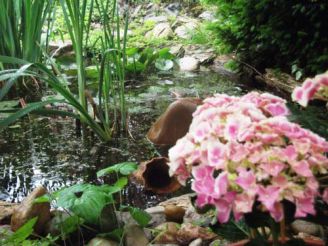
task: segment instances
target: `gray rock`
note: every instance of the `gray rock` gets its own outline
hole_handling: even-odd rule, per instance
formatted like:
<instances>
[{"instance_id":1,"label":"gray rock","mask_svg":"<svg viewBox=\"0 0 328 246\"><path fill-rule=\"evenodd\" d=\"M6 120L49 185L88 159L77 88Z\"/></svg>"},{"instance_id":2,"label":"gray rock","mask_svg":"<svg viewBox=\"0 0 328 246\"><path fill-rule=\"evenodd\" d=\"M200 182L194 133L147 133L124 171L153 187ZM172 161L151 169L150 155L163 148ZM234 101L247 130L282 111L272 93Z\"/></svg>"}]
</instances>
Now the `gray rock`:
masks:
<instances>
[{"instance_id":1,"label":"gray rock","mask_svg":"<svg viewBox=\"0 0 328 246\"><path fill-rule=\"evenodd\" d=\"M167 39L173 36L173 32L170 26L170 24L165 22L166 23L160 23L155 26L153 30L149 31L146 35L147 38L162 38Z\"/></svg>"},{"instance_id":2,"label":"gray rock","mask_svg":"<svg viewBox=\"0 0 328 246\"><path fill-rule=\"evenodd\" d=\"M205 53L200 53L192 55L192 57L198 60L202 65L214 63L213 62L216 56L214 53L215 52L203 52Z\"/></svg>"},{"instance_id":3,"label":"gray rock","mask_svg":"<svg viewBox=\"0 0 328 246\"><path fill-rule=\"evenodd\" d=\"M203 242L201 238L197 238L199 239L196 239L189 244L189 246L202 246L202 242Z\"/></svg>"},{"instance_id":4,"label":"gray rock","mask_svg":"<svg viewBox=\"0 0 328 246\"><path fill-rule=\"evenodd\" d=\"M125 240L126 246L137 246L135 245L142 246L147 246L149 243L148 239L145 233L141 227L137 225L129 225L125 227Z\"/></svg>"},{"instance_id":5,"label":"gray rock","mask_svg":"<svg viewBox=\"0 0 328 246\"><path fill-rule=\"evenodd\" d=\"M170 53L176 56L177 57L183 57L185 52L184 47L183 49L183 45L179 44L178 45L172 46L170 49Z\"/></svg>"},{"instance_id":6,"label":"gray rock","mask_svg":"<svg viewBox=\"0 0 328 246\"><path fill-rule=\"evenodd\" d=\"M10 226L11 225L1 225L0 228L0 242L1 244L1 240L4 239L8 238L8 237L14 233L11 229Z\"/></svg>"},{"instance_id":7,"label":"gray rock","mask_svg":"<svg viewBox=\"0 0 328 246\"><path fill-rule=\"evenodd\" d=\"M168 20L167 16L161 15L163 16L159 16L149 15L145 17L144 20L145 21L151 21L155 23L169 22L168 21Z\"/></svg>"},{"instance_id":8,"label":"gray rock","mask_svg":"<svg viewBox=\"0 0 328 246\"><path fill-rule=\"evenodd\" d=\"M43 187L41 186L34 189L22 202L16 209L15 207L13 214L11 218L11 230L16 231L27 222L34 217L38 217L37 221L34 227L34 231L38 234L40 234L44 231L45 225L51 218L50 207L50 202L38 203L34 203L34 200L39 197L45 195L48 191Z\"/></svg>"},{"instance_id":9,"label":"gray rock","mask_svg":"<svg viewBox=\"0 0 328 246\"><path fill-rule=\"evenodd\" d=\"M182 39L188 39L192 38L194 30L197 28L197 24L193 23L194 22L191 22L184 24L176 28L174 32L176 35L178 37Z\"/></svg>"},{"instance_id":10,"label":"gray rock","mask_svg":"<svg viewBox=\"0 0 328 246\"><path fill-rule=\"evenodd\" d=\"M199 18L207 21L212 21L216 20L215 15L213 12L209 11L205 11L199 15Z\"/></svg>"},{"instance_id":11,"label":"gray rock","mask_svg":"<svg viewBox=\"0 0 328 246\"><path fill-rule=\"evenodd\" d=\"M165 210L163 206L157 206L146 209L145 211L150 214L152 218L151 219L149 223L149 226L155 227L165 222L166 221Z\"/></svg>"},{"instance_id":12,"label":"gray rock","mask_svg":"<svg viewBox=\"0 0 328 246\"><path fill-rule=\"evenodd\" d=\"M196 59L192 57L184 57L179 60L180 71L194 71L198 69L200 64L200 62Z\"/></svg>"},{"instance_id":13,"label":"gray rock","mask_svg":"<svg viewBox=\"0 0 328 246\"><path fill-rule=\"evenodd\" d=\"M164 9L166 13L170 15L177 16L181 10L182 8L181 4L179 3L172 3L170 4Z\"/></svg>"},{"instance_id":14,"label":"gray rock","mask_svg":"<svg viewBox=\"0 0 328 246\"><path fill-rule=\"evenodd\" d=\"M299 220L295 220L291 225L292 230L297 234L300 233L305 233L309 235L317 236L321 235L321 233L323 230L321 226L307 221L301 220L297 219Z\"/></svg>"},{"instance_id":15,"label":"gray rock","mask_svg":"<svg viewBox=\"0 0 328 246\"><path fill-rule=\"evenodd\" d=\"M66 53L69 53L73 51L73 45L71 41L63 41L65 42L59 41L52 41L54 42L50 42L48 47L50 54L55 57L61 56Z\"/></svg>"},{"instance_id":16,"label":"gray rock","mask_svg":"<svg viewBox=\"0 0 328 246\"><path fill-rule=\"evenodd\" d=\"M87 245L88 246L118 246L119 244L117 242L98 237L96 237L92 239Z\"/></svg>"}]
</instances>

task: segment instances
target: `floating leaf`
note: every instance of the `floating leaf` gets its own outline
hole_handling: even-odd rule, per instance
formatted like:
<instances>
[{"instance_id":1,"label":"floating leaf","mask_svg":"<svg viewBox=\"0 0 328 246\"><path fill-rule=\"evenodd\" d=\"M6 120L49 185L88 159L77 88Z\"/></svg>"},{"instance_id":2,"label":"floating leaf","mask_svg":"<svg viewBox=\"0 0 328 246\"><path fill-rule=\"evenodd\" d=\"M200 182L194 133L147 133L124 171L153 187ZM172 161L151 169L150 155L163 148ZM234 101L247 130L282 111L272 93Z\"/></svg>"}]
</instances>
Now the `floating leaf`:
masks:
<instances>
[{"instance_id":1,"label":"floating leaf","mask_svg":"<svg viewBox=\"0 0 328 246\"><path fill-rule=\"evenodd\" d=\"M174 64L172 60L169 60L160 58L156 60L155 65L156 68L162 71L167 71L173 68Z\"/></svg>"}]
</instances>

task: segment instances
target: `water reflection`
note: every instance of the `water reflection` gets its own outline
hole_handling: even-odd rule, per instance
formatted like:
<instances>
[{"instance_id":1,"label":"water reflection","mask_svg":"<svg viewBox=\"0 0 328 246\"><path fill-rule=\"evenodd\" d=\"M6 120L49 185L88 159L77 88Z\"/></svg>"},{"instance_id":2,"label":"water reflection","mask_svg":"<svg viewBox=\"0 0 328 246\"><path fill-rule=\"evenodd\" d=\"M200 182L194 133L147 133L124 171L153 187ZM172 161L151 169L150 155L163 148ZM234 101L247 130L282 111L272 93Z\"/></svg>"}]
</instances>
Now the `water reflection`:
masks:
<instances>
[{"instance_id":1,"label":"water reflection","mask_svg":"<svg viewBox=\"0 0 328 246\"><path fill-rule=\"evenodd\" d=\"M72 184L84 182L99 183L104 181L96 179L96 171L111 164L126 161L145 161L159 154L150 143L145 139L145 135L151 124L160 113L164 111L168 104L174 100L176 94L183 96L206 96L215 93L226 93L237 95L247 91L244 86L235 82L227 80L214 73L207 73L193 74L162 74L151 76L146 81L137 81L129 86L127 100L130 116L129 126L134 139L120 138L115 139L110 143L103 145L91 135L80 137L76 136L74 122L70 119L36 118L32 118L17 123L15 128L9 129L1 133L0 139L4 139L4 143L0 142L0 199L15 202L22 200L33 188L39 185L45 185L49 191L53 191ZM157 202L161 198L153 194L146 192L138 185L131 183L124 192L126 201L140 207L149 206Z\"/></svg>"}]
</instances>

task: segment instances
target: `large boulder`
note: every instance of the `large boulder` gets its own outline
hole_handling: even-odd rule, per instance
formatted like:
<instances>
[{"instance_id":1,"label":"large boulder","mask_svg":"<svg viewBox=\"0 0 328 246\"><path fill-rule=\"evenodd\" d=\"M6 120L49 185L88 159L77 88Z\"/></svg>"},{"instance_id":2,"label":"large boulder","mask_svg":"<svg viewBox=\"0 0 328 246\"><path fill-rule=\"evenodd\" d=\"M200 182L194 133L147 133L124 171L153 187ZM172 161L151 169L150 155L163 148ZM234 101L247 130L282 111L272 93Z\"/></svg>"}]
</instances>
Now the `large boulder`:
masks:
<instances>
[{"instance_id":1,"label":"large boulder","mask_svg":"<svg viewBox=\"0 0 328 246\"><path fill-rule=\"evenodd\" d=\"M42 196L47 193L47 189L41 186L34 189L22 202L19 206L15 208L13 214L11 218L11 230L16 231L27 222L34 217L38 218L34 228L35 233L42 234L46 223L51 219L50 206L50 202L38 203L34 203L35 199Z\"/></svg>"},{"instance_id":2,"label":"large boulder","mask_svg":"<svg viewBox=\"0 0 328 246\"><path fill-rule=\"evenodd\" d=\"M181 71L189 71L189 72L197 70L199 68L200 64L199 60L196 59L196 58L188 56L184 57L179 60L179 66Z\"/></svg>"},{"instance_id":3,"label":"large boulder","mask_svg":"<svg viewBox=\"0 0 328 246\"><path fill-rule=\"evenodd\" d=\"M153 143L157 145L174 145L178 139L183 137L188 131L192 120L192 115L196 109L198 105L202 104L202 100L198 98L181 98L170 104L166 111L159 117L149 130L147 134L147 138Z\"/></svg>"}]
</instances>

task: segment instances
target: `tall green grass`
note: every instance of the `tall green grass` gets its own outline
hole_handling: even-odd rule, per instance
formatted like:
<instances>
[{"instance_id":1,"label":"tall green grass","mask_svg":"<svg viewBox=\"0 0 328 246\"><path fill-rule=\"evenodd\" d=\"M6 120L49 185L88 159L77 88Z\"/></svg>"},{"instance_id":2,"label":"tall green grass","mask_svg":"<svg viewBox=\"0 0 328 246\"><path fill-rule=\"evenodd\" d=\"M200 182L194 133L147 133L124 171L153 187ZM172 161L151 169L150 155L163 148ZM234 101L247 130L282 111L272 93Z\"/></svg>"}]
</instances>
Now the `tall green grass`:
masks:
<instances>
[{"instance_id":1,"label":"tall green grass","mask_svg":"<svg viewBox=\"0 0 328 246\"><path fill-rule=\"evenodd\" d=\"M111 112L110 108L114 108L114 118L112 123L116 123L117 112L117 108L119 109L121 126L124 129L126 125L125 87L126 46L129 17L127 11L125 14L125 19L123 25L119 14L116 0L113 1L107 0L108 1L94 0L101 16L101 20L103 27L103 34L98 41L101 42L101 50L102 56L101 60L100 75L98 94L99 102L100 107L104 107L104 122L109 125L111 124L110 117ZM122 31L120 27L124 28Z\"/></svg>"},{"instance_id":2,"label":"tall green grass","mask_svg":"<svg viewBox=\"0 0 328 246\"><path fill-rule=\"evenodd\" d=\"M40 45L42 44L41 35L42 37L42 29L51 13L54 1L50 0L0 0L0 55L21 58L30 62L40 62L42 57L42 53ZM7 68L12 66L11 64L7 64L2 67Z\"/></svg>"},{"instance_id":3,"label":"tall green grass","mask_svg":"<svg viewBox=\"0 0 328 246\"><path fill-rule=\"evenodd\" d=\"M118 10L116 1L108 0L60 0L68 32L72 41L76 57L76 62L78 69L77 84L78 82L78 98L67 86L68 82L65 80L65 76L61 75L60 70L54 62L49 58L47 62L51 64L52 70L45 65L39 62L33 63L27 60L6 56L0 56L0 63L13 65L20 68L12 69L8 69L0 72L0 81L6 81L0 92L0 101L6 94L18 79L23 76L37 78L51 87L56 93L60 94L64 99L59 102L64 102L70 105L75 109L74 113L52 110L51 113L69 116L82 120L80 121L87 125L98 135L101 140L106 141L110 140L112 136L119 113L121 125L124 129L126 122L125 95L125 70L126 60L125 55L127 30L128 26L128 14L125 19L123 35L121 36L120 29L122 25ZM103 34L98 41L101 42L102 51L100 55L98 98L98 104L93 101L88 103L87 96L87 94L90 100L90 96L86 89L85 58L87 43L88 43L91 19L94 8L95 6L101 14L103 27ZM4 128L19 118L33 111L38 110L48 104L56 102L55 99L38 103L29 104L24 108L16 112L6 119L0 122L0 129ZM91 116L87 106L90 103L93 108L96 118ZM56 76L52 71L56 71Z\"/></svg>"}]
</instances>

